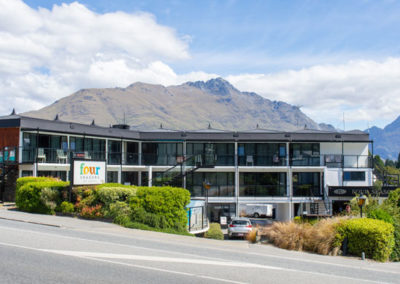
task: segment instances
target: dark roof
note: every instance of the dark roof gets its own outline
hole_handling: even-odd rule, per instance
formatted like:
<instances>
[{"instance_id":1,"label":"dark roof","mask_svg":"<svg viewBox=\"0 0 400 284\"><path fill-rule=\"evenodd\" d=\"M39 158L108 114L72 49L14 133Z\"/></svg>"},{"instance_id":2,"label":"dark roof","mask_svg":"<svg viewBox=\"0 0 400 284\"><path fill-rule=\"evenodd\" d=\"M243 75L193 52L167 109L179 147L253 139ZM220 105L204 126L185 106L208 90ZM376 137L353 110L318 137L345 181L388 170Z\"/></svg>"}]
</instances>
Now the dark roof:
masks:
<instances>
[{"instance_id":1,"label":"dark roof","mask_svg":"<svg viewBox=\"0 0 400 284\"><path fill-rule=\"evenodd\" d=\"M206 129L189 131L166 129L162 128L153 130L139 130L110 128L93 125L89 125L58 120L48 120L16 115L4 116L0 118L0 127L19 127L25 130L36 130L61 133L74 134L93 136L139 140L154 140L175 141L180 140L203 141L276 141L287 142L291 141L308 142L339 142L343 141L348 142L369 142L369 134L358 130L354 130L346 132L339 132L323 131L306 129L294 131L276 131L264 129L256 129L245 131L236 131L222 130L210 128Z\"/></svg>"}]
</instances>

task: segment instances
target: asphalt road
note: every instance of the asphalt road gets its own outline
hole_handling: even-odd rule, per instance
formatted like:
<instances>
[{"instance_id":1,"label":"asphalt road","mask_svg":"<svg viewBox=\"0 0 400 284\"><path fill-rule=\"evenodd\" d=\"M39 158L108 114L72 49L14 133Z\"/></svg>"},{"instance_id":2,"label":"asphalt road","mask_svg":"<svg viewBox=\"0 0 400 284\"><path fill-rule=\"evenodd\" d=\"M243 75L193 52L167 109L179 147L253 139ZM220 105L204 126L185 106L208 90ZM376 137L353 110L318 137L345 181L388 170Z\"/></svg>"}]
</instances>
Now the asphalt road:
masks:
<instances>
[{"instance_id":1,"label":"asphalt road","mask_svg":"<svg viewBox=\"0 0 400 284\"><path fill-rule=\"evenodd\" d=\"M244 241L218 241L127 229L111 224L93 221L87 221L65 217L31 215L23 213L0 211L0 283L227 283L396 283L400 283L400 264L363 261L353 258L323 256L282 250L266 245L251 245ZM32 223L20 222L15 220L23 220ZM40 225L41 221L47 225Z\"/></svg>"}]
</instances>

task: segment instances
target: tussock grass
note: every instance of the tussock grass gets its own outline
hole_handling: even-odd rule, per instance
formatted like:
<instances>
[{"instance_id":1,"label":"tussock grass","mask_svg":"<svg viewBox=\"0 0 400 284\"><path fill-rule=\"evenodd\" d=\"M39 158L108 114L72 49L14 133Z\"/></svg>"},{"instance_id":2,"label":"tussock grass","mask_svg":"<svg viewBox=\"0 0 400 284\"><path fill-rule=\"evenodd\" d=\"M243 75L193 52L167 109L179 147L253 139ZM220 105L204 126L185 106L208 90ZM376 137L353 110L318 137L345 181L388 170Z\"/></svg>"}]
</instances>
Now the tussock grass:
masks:
<instances>
[{"instance_id":1,"label":"tussock grass","mask_svg":"<svg viewBox=\"0 0 400 284\"><path fill-rule=\"evenodd\" d=\"M257 239L257 234L258 228L255 228L246 235L246 240L252 243L256 243Z\"/></svg>"},{"instance_id":2,"label":"tussock grass","mask_svg":"<svg viewBox=\"0 0 400 284\"><path fill-rule=\"evenodd\" d=\"M293 222L275 222L269 227L260 230L259 234L265 237L276 246L284 249L302 251L308 251L326 255L336 255L339 249L338 245L335 243L336 237L336 226L345 218L331 218L329 219L323 219L314 225L306 224L297 224Z\"/></svg>"}]
</instances>

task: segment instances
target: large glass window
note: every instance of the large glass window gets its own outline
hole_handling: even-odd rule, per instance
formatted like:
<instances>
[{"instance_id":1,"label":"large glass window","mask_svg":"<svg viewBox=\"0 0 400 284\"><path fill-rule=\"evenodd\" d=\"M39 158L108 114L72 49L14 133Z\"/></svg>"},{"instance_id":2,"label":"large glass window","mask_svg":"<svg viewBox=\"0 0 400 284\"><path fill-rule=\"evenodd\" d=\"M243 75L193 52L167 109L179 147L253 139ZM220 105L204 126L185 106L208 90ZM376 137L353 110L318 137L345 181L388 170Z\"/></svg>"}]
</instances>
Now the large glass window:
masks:
<instances>
[{"instance_id":1,"label":"large glass window","mask_svg":"<svg viewBox=\"0 0 400 284\"><path fill-rule=\"evenodd\" d=\"M363 171L345 171L343 174L343 180L346 181L365 181L365 172Z\"/></svg>"},{"instance_id":2,"label":"large glass window","mask_svg":"<svg viewBox=\"0 0 400 284\"><path fill-rule=\"evenodd\" d=\"M121 145L121 141L108 140L108 164L113 165L117 165L121 163L121 150L122 152Z\"/></svg>"},{"instance_id":3,"label":"large glass window","mask_svg":"<svg viewBox=\"0 0 400 284\"><path fill-rule=\"evenodd\" d=\"M30 133L23 133L23 162L32 162L37 161L41 163L58 163L67 161L67 150L68 152L67 137L65 136Z\"/></svg>"},{"instance_id":4,"label":"large glass window","mask_svg":"<svg viewBox=\"0 0 400 284\"><path fill-rule=\"evenodd\" d=\"M238 146L238 161L240 166L286 166L286 144L282 143L239 143Z\"/></svg>"},{"instance_id":5,"label":"large glass window","mask_svg":"<svg viewBox=\"0 0 400 284\"><path fill-rule=\"evenodd\" d=\"M210 184L210 188L208 191L208 197L227 197L235 195L234 176L234 172L221 172L215 173L195 172L187 174L186 183L186 187L191 193L192 197L203 197L206 195L205 190L203 186L203 182L206 182Z\"/></svg>"},{"instance_id":6,"label":"large glass window","mask_svg":"<svg viewBox=\"0 0 400 284\"><path fill-rule=\"evenodd\" d=\"M138 143L136 142L126 142L126 147L125 160L125 164L130 165L137 165L138 163Z\"/></svg>"},{"instance_id":7,"label":"large glass window","mask_svg":"<svg viewBox=\"0 0 400 284\"><path fill-rule=\"evenodd\" d=\"M318 143L291 143L290 145L290 149L291 165L294 166L320 166L320 144Z\"/></svg>"},{"instance_id":8,"label":"large glass window","mask_svg":"<svg viewBox=\"0 0 400 284\"><path fill-rule=\"evenodd\" d=\"M176 165L176 158L183 155L183 143L142 143L142 157L144 165Z\"/></svg>"},{"instance_id":9,"label":"large glass window","mask_svg":"<svg viewBox=\"0 0 400 284\"><path fill-rule=\"evenodd\" d=\"M186 148L186 152L188 156L201 155L202 163L206 165L227 166L234 166L234 143L187 143Z\"/></svg>"},{"instance_id":10,"label":"large glass window","mask_svg":"<svg viewBox=\"0 0 400 284\"><path fill-rule=\"evenodd\" d=\"M277 196L287 196L286 181L286 173L240 173L239 180L240 185L239 192L240 196Z\"/></svg>"},{"instance_id":11,"label":"large glass window","mask_svg":"<svg viewBox=\"0 0 400 284\"><path fill-rule=\"evenodd\" d=\"M316 172L303 172L301 173L293 173L293 195L299 197L304 196L308 197L317 196L321 196L322 194L321 187L322 177L322 173Z\"/></svg>"},{"instance_id":12,"label":"large glass window","mask_svg":"<svg viewBox=\"0 0 400 284\"><path fill-rule=\"evenodd\" d=\"M82 154L82 157L86 159L97 160L105 160L105 144L106 144L104 139L87 138L79 137L70 137L70 149L75 152L78 153Z\"/></svg>"}]
</instances>

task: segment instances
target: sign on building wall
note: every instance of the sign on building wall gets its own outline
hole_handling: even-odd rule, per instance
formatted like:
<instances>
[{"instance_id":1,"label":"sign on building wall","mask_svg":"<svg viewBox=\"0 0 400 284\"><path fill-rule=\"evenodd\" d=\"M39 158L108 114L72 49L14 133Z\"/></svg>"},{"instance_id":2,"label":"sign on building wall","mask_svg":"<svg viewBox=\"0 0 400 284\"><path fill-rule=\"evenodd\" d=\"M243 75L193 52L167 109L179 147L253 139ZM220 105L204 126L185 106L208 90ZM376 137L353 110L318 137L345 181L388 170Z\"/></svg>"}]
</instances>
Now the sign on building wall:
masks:
<instances>
[{"instance_id":1,"label":"sign on building wall","mask_svg":"<svg viewBox=\"0 0 400 284\"><path fill-rule=\"evenodd\" d=\"M74 161L73 168L74 168L73 173L73 185L89 185L100 184L105 183L106 163L104 161L100 162L88 161Z\"/></svg>"}]
</instances>

